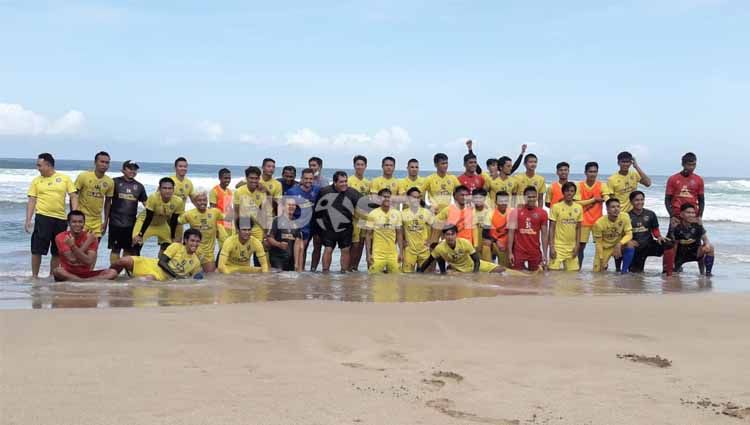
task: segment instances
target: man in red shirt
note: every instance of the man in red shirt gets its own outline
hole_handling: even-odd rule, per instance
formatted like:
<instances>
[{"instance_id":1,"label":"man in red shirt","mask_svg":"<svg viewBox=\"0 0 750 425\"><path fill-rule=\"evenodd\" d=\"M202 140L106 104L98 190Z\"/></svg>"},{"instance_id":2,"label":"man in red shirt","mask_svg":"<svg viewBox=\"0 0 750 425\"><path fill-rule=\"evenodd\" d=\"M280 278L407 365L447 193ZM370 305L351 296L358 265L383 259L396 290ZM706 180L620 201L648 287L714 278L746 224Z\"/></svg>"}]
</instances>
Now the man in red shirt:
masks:
<instances>
[{"instance_id":1,"label":"man in red shirt","mask_svg":"<svg viewBox=\"0 0 750 425\"><path fill-rule=\"evenodd\" d=\"M537 190L532 186L528 186L523 192L526 201L525 205L512 211L508 225L509 232L508 237L508 259L513 269L518 270L526 269L533 272L539 270L540 266L547 267L548 233L547 224L548 216L544 209L537 207L538 197Z\"/></svg>"},{"instance_id":2,"label":"man in red shirt","mask_svg":"<svg viewBox=\"0 0 750 425\"><path fill-rule=\"evenodd\" d=\"M474 190L484 188L485 184L485 178L477 171L478 169L477 157L473 153L464 154L464 162L465 172L458 177L459 182L468 189L468 193L473 193Z\"/></svg>"},{"instance_id":3,"label":"man in red shirt","mask_svg":"<svg viewBox=\"0 0 750 425\"><path fill-rule=\"evenodd\" d=\"M696 154L689 152L682 156L682 164L683 170L669 178L666 185L665 204L667 210L671 218L670 228L679 223L680 219L680 212L683 204L691 204L698 207L697 215L700 219L704 211L704 182L702 178L694 173L696 167L697 159Z\"/></svg>"},{"instance_id":4,"label":"man in red shirt","mask_svg":"<svg viewBox=\"0 0 750 425\"><path fill-rule=\"evenodd\" d=\"M98 244L98 239L95 235L84 230L85 220L84 214L78 210L72 210L67 217L69 230L60 233L54 238L60 257L60 265L52 271L56 281L75 281L113 279L117 278L117 273L114 269L98 270L91 270L96 263Z\"/></svg>"}]
</instances>

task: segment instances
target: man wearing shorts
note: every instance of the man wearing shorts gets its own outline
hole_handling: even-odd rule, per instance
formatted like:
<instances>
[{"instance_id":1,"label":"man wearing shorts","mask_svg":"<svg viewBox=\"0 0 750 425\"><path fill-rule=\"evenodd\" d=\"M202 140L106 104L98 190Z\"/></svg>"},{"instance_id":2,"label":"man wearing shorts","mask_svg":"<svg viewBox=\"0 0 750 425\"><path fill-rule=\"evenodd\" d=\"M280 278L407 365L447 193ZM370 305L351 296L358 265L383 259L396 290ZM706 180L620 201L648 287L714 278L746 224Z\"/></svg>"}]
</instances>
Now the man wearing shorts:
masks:
<instances>
[{"instance_id":1,"label":"man wearing shorts","mask_svg":"<svg viewBox=\"0 0 750 425\"><path fill-rule=\"evenodd\" d=\"M422 193L426 194L429 200L431 210L435 215L451 204L451 196L454 192L455 188L461 185L456 176L448 173L449 164L447 155L443 153L438 153L434 155L433 159L436 172L425 178L423 185L420 189Z\"/></svg>"},{"instance_id":2,"label":"man wearing shorts","mask_svg":"<svg viewBox=\"0 0 750 425\"><path fill-rule=\"evenodd\" d=\"M552 206L549 218L550 224L550 231L549 256L550 260L549 269L554 270L577 271L579 270L578 253L581 228L581 223L583 219L583 208L574 201L577 188L575 183L567 181L562 185L563 199Z\"/></svg>"},{"instance_id":3,"label":"man wearing shorts","mask_svg":"<svg viewBox=\"0 0 750 425\"><path fill-rule=\"evenodd\" d=\"M407 190L406 194L408 198L408 207L403 209L401 213L401 219L405 242L405 247L403 252L402 267L402 271L408 273L414 272L416 268L424 262L430 255L429 243L431 234L431 227L434 221L434 216L427 208L422 207L422 201L423 197L420 191L417 187L412 187Z\"/></svg>"},{"instance_id":4,"label":"man wearing shorts","mask_svg":"<svg viewBox=\"0 0 750 425\"><path fill-rule=\"evenodd\" d=\"M251 235L253 226L251 219L247 218L240 221L238 231L227 239L222 246L217 267L218 272L224 274L269 272L269 268L265 250L261 241ZM260 266L255 266L251 265L251 259L254 257L258 258Z\"/></svg>"},{"instance_id":5,"label":"man wearing shorts","mask_svg":"<svg viewBox=\"0 0 750 425\"><path fill-rule=\"evenodd\" d=\"M367 232L366 239L366 255L369 273L399 273L404 250L402 223L401 213L396 209L392 208L391 203L392 191L388 188L383 188L377 194L377 200L381 206L370 211L367 217L366 228Z\"/></svg>"},{"instance_id":6,"label":"man wearing shorts","mask_svg":"<svg viewBox=\"0 0 750 425\"><path fill-rule=\"evenodd\" d=\"M584 181L579 182L577 191L579 199L578 203L583 207L583 219L581 229L581 235L578 253L579 269L582 265L585 248L590 239L593 227L596 222L603 214L603 206L605 201L609 198L611 194L605 182L597 180L599 168L598 162L587 162L584 169L586 177Z\"/></svg>"},{"instance_id":7,"label":"man wearing shorts","mask_svg":"<svg viewBox=\"0 0 750 425\"><path fill-rule=\"evenodd\" d=\"M110 267L118 273L124 269L134 277L139 277L148 280L165 281L173 279L202 278L200 261L196 253L201 241L200 231L196 229L189 229L184 232L182 243L176 242L169 245L164 251L160 252L157 259L138 256L129 256L121 258Z\"/></svg>"},{"instance_id":8,"label":"man wearing shorts","mask_svg":"<svg viewBox=\"0 0 750 425\"><path fill-rule=\"evenodd\" d=\"M294 219L297 206L295 197L286 197L282 202L282 213L274 219L271 228L268 238L270 267L274 269L284 271L303 271L304 267L302 251L304 248L304 242L299 221Z\"/></svg>"},{"instance_id":9,"label":"man wearing shorts","mask_svg":"<svg viewBox=\"0 0 750 425\"><path fill-rule=\"evenodd\" d=\"M146 207L147 195L145 187L139 182L135 180L139 167L137 163L127 160L122 164L122 176L113 179L114 191L109 216L108 248L111 250L110 263L114 263L122 255L137 255L138 250L133 248L133 234L139 203Z\"/></svg>"},{"instance_id":10,"label":"man wearing shorts","mask_svg":"<svg viewBox=\"0 0 750 425\"><path fill-rule=\"evenodd\" d=\"M74 209L68 214L67 219L69 230L60 233L54 238L60 258L60 265L52 271L56 281L77 281L109 279L114 279L118 276L114 269L92 270L97 261L98 238L95 234L85 230L85 213Z\"/></svg>"},{"instance_id":11,"label":"man wearing shorts","mask_svg":"<svg viewBox=\"0 0 750 425\"><path fill-rule=\"evenodd\" d=\"M364 247L364 242L366 234L365 228L367 217L367 211L361 211L358 208L355 212L355 221L353 229L353 238L351 250L351 254L350 271L357 271L358 269ZM359 192L361 196L369 196L370 192L370 181L364 176L367 166L367 158L362 155L356 155L353 159L354 175L349 176L348 183L349 187Z\"/></svg>"},{"instance_id":12,"label":"man wearing shorts","mask_svg":"<svg viewBox=\"0 0 750 425\"><path fill-rule=\"evenodd\" d=\"M695 205L686 203L681 205L680 222L670 230L668 238L674 241L676 247L675 262L674 269L680 271L684 264L690 262L697 262L701 274L707 276L711 276L714 262L714 248L707 236L706 230L699 222ZM670 270L667 274L671 274Z\"/></svg>"},{"instance_id":13,"label":"man wearing shorts","mask_svg":"<svg viewBox=\"0 0 750 425\"><path fill-rule=\"evenodd\" d=\"M319 235L313 231L316 227L313 218L314 212L314 208L319 196L319 188L313 184L314 178L314 170L307 168L302 171L301 175L300 184L290 189L286 196L295 198L298 211L295 215L295 220L299 222L301 226L301 232L304 243L301 262L303 271L306 263L307 250L311 239L314 245L311 266L311 271L315 271L319 262L321 253L321 247Z\"/></svg>"},{"instance_id":14,"label":"man wearing shorts","mask_svg":"<svg viewBox=\"0 0 750 425\"><path fill-rule=\"evenodd\" d=\"M629 270L629 266L632 261L634 249L627 246L633 236L632 227L630 219L627 213L621 212L620 207L620 201L614 197L606 201L607 214L599 219L593 227L593 235L596 246L596 250L593 267L593 272L602 272L607 270L610 258L622 258L622 272L625 273Z\"/></svg>"},{"instance_id":15,"label":"man wearing shorts","mask_svg":"<svg viewBox=\"0 0 750 425\"><path fill-rule=\"evenodd\" d=\"M650 256L661 257L666 247L671 247L671 243L660 234L658 219L657 215L651 210L644 208L645 200L645 194L641 191L637 190L630 193L630 202L633 208L629 213L633 234L633 238L627 245L635 249L633 260L629 268L629 272L640 273L644 271L646 259Z\"/></svg>"},{"instance_id":16,"label":"man wearing shorts","mask_svg":"<svg viewBox=\"0 0 750 425\"><path fill-rule=\"evenodd\" d=\"M227 237L232 235L234 231L233 216L233 190L229 187L232 178L231 171L227 168L221 168L218 172L219 184L213 187L209 193L209 207L216 208L225 216L221 224L224 228ZM220 239L220 244L223 242Z\"/></svg>"},{"instance_id":17,"label":"man wearing shorts","mask_svg":"<svg viewBox=\"0 0 750 425\"><path fill-rule=\"evenodd\" d=\"M57 172L54 167L56 162L50 153L43 153L38 156L36 165L40 175L33 179L28 191L28 200L26 214L25 231L32 234L31 239L32 278L37 280L41 263L41 257L47 254L51 248L50 274L59 266L57 246L54 242L57 235L66 230L67 226L65 205L66 195L69 197L71 210L76 210L78 206L78 200L74 184L68 176Z\"/></svg>"},{"instance_id":18,"label":"man wearing shorts","mask_svg":"<svg viewBox=\"0 0 750 425\"><path fill-rule=\"evenodd\" d=\"M320 237L324 250L322 272L329 273L332 260L333 251L337 246L341 252L341 271L345 272L350 269L350 249L353 232L353 221L355 210L361 196L357 191L348 187L348 174L343 171L337 171L334 175L332 184L321 189L315 208L315 220L320 230Z\"/></svg>"},{"instance_id":19,"label":"man wearing shorts","mask_svg":"<svg viewBox=\"0 0 750 425\"><path fill-rule=\"evenodd\" d=\"M114 192L114 184L113 179L106 175L110 165L110 155L106 152L102 151L95 154L94 170L80 173L75 181L78 197L79 208L86 216L86 230L94 234L100 239L107 228L112 199Z\"/></svg>"},{"instance_id":20,"label":"man wearing shorts","mask_svg":"<svg viewBox=\"0 0 750 425\"><path fill-rule=\"evenodd\" d=\"M487 216L483 225L483 237L484 251L490 250L490 258L497 257L499 264L505 267L509 267L508 254L508 219L510 211L508 207L510 202L510 194L505 191L496 192L496 198L494 203L495 207ZM489 259L484 258L487 262Z\"/></svg>"},{"instance_id":21,"label":"man wearing shorts","mask_svg":"<svg viewBox=\"0 0 750 425\"><path fill-rule=\"evenodd\" d=\"M524 162L525 172L514 176L514 193L516 196L516 205L520 207L526 200L525 189L531 186L535 188L538 198L534 205L540 207L544 205L544 195L546 191L546 182L544 176L537 174L536 170L538 166L538 158L534 153L529 153L524 158Z\"/></svg>"},{"instance_id":22,"label":"man wearing shorts","mask_svg":"<svg viewBox=\"0 0 750 425\"><path fill-rule=\"evenodd\" d=\"M509 231L508 244L509 262L514 270L526 270L534 272L547 265L548 238L547 213L541 208L537 207L539 196L537 189L533 186L527 186L523 192L524 204L512 210L508 226Z\"/></svg>"},{"instance_id":23,"label":"man wearing shorts","mask_svg":"<svg viewBox=\"0 0 750 425\"><path fill-rule=\"evenodd\" d=\"M133 229L133 246L139 254L144 243L151 237L156 237L160 248L160 253L172 243L179 243L178 228L178 218L184 211L184 201L174 194L174 181L168 177L164 177L159 182L158 192L152 194L147 198L146 209L137 216L135 225Z\"/></svg>"},{"instance_id":24,"label":"man wearing shorts","mask_svg":"<svg viewBox=\"0 0 750 425\"><path fill-rule=\"evenodd\" d=\"M199 230L202 236L201 243L198 249L197 254L204 272L209 273L215 271L215 249L217 240L225 240L227 237L222 224L224 216L218 208L208 208L208 194L204 191L200 192L196 192L193 197L196 208L187 211L181 215L178 220L178 224L188 224L191 228Z\"/></svg>"}]
</instances>

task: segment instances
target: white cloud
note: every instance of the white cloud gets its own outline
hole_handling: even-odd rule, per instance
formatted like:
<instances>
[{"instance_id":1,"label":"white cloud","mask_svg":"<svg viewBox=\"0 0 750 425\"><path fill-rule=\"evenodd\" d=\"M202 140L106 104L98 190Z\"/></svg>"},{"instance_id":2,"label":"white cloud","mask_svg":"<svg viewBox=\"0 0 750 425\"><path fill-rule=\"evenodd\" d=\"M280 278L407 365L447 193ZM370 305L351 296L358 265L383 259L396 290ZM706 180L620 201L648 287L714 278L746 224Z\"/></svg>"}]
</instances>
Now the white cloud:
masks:
<instances>
[{"instance_id":1,"label":"white cloud","mask_svg":"<svg viewBox=\"0 0 750 425\"><path fill-rule=\"evenodd\" d=\"M223 126L220 123L211 121L203 121L197 124L197 128L203 136L213 141L219 140L223 136L224 132Z\"/></svg>"},{"instance_id":2,"label":"white cloud","mask_svg":"<svg viewBox=\"0 0 750 425\"><path fill-rule=\"evenodd\" d=\"M238 139L239 143L244 144L248 144L257 145L262 143L261 139L255 135L246 133L243 133L239 135Z\"/></svg>"},{"instance_id":3,"label":"white cloud","mask_svg":"<svg viewBox=\"0 0 750 425\"><path fill-rule=\"evenodd\" d=\"M82 132L86 121L85 116L82 112L75 110L70 110L56 120L52 120L42 115L30 110L25 109L21 104L12 104L0 103L0 136L25 136L58 135L77 134Z\"/></svg>"},{"instance_id":4,"label":"white cloud","mask_svg":"<svg viewBox=\"0 0 750 425\"><path fill-rule=\"evenodd\" d=\"M323 136L308 128L301 129L287 135L287 145L308 148L313 147L318 148L341 149L366 147L372 149L402 151L408 148L411 143L411 138L408 133L404 128L397 126L379 130L371 135L364 133L341 133L332 137Z\"/></svg>"}]
</instances>

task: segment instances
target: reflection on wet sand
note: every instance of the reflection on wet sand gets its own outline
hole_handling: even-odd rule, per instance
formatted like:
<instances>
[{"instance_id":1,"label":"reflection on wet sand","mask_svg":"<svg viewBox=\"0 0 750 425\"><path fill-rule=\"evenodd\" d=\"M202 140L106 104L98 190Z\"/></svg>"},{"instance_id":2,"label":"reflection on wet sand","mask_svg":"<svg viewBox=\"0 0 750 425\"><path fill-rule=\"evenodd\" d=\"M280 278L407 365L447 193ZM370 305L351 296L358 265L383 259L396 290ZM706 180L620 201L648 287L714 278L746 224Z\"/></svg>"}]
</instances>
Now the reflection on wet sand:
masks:
<instances>
[{"instance_id":1,"label":"reflection on wet sand","mask_svg":"<svg viewBox=\"0 0 750 425\"><path fill-rule=\"evenodd\" d=\"M667 279L658 274L628 275L581 273L558 273L525 277L505 277L480 274L476 275L368 275L364 273L338 274L322 274L286 272L268 275L240 276L226 276L214 275L205 280L162 283L154 283L135 280L121 280L114 282L82 283L41 283L30 287L26 307L42 308L148 307L205 304L224 304L292 300L322 300L356 302L417 302L455 300L464 298L527 294L564 296L612 294L696 292L711 289L710 280L696 276L675 277ZM18 307L24 307L24 301L20 299Z\"/></svg>"}]
</instances>

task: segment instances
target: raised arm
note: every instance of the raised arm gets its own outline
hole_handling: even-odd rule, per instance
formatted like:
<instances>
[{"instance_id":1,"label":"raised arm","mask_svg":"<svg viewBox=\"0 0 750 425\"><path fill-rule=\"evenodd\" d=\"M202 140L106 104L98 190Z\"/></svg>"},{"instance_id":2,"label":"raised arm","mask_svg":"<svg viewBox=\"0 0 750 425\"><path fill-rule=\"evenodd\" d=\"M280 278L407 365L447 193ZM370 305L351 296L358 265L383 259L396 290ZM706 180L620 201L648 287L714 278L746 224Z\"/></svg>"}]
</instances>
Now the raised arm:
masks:
<instances>
[{"instance_id":1,"label":"raised arm","mask_svg":"<svg viewBox=\"0 0 750 425\"><path fill-rule=\"evenodd\" d=\"M640 182L643 186L647 187L651 187L652 182L650 178L640 167L637 162L635 158L633 158L633 165L637 172L639 173L641 181Z\"/></svg>"}]
</instances>

